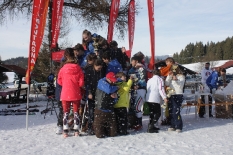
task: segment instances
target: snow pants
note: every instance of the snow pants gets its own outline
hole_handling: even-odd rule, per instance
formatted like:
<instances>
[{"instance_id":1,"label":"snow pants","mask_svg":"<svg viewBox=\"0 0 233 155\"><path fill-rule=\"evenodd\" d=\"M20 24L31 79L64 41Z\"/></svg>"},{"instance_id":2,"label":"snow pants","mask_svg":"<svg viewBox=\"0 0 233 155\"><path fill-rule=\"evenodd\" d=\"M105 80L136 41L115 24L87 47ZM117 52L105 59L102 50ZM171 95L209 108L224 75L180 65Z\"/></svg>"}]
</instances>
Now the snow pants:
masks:
<instances>
[{"instance_id":1,"label":"snow pants","mask_svg":"<svg viewBox=\"0 0 233 155\"><path fill-rule=\"evenodd\" d=\"M59 114L58 115L57 126L63 126L63 111L62 102L60 101L58 101Z\"/></svg>"},{"instance_id":2,"label":"snow pants","mask_svg":"<svg viewBox=\"0 0 233 155\"><path fill-rule=\"evenodd\" d=\"M183 96L182 94L179 94L175 95L171 95L170 99L169 97L168 105L169 111L169 115L171 119L171 128L179 129L182 130L183 126L182 118L180 114L180 111L183 100Z\"/></svg>"},{"instance_id":3,"label":"snow pants","mask_svg":"<svg viewBox=\"0 0 233 155\"><path fill-rule=\"evenodd\" d=\"M91 130L93 129L94 115L95 105L95 101L91 99L88 99L88 115L89 113L88 118L88 130L92 131Z\"/></svg>"},{"instance_id":4,"label":"snow pants","mask_svg":"<svg viewBox=\"0 0 233 155\"><path fill-rule=\"evenodd\" d=\"M80 100L72 101L63 101L65 100L62 101L63 113L70 113L70 107L72 102L73 106L73 113L76 113L74 112L78 113L79 111L80 104Z\"/></svg>"},{"instance_id":5,"label":"snow pants","mask_svg":"<svg viewBox=\"0 0 233 155\"><path fill-rule=\"evenodd\" d=\"M94 124L94 131L97 138L103 138L107 136L112 137L116 136L117 134L116 124L115 117L115 113L113 112L105 112L98 109L95 109L94 115L95 113Z\"/></svg>"},{"instance_id":6,"label":"snow pants","mask_svg":"<svg viewBox=\"0 0 233 155\"><path fill-rule=\"evenodd\" d=\"M134 107L135 105L135 110L137 118L141 118L142 116L142 111L141 110L143 105L145 101L146 90L144 89L138 89L137 92L137 96L136 97Z\"/></svg>"},{"instance_id":7,"label":"snow pants","mask_svg":"<svg viewBox=\"0 0 233 155\"><path fill-rule=\"evenodd\" d=\"M127 133L128 120L127 115L127 109L126 107L123 107L119 108L115 108L114 111L116 116L117 132L119 134L126 135Z\"/></svg>"},{"instance_id":8,"label":"snow pants","mask_svg":"<svg viewBox=\"0 0 233 155\"><path fill-rule=\"evenodd\" d=\"M147 102L149 107L149 124L154 125L156 124L159 119L161 115L161 107L159 103L157 103Z\"/></svg>"}]
</instances>

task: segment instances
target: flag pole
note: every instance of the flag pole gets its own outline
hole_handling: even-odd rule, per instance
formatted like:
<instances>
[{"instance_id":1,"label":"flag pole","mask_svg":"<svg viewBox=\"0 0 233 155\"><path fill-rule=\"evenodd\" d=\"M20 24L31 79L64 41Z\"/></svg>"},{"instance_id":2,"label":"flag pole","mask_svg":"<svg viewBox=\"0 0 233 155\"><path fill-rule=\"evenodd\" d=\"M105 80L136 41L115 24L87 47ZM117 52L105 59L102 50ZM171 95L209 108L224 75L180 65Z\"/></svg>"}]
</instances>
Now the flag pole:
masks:
<instances>
[{"instance_id":1,"label":"flag pole","mask_svg":"<svg viewBox=\"0 0 233 155\"><path fill-rule=\"evenodd\" d=\"M29 80L28 81L27 95L27 99L26 112L26 129L28 132L28 128L29 112L29 98L30 88L31 74L30 67L29 65L31 60L30 53L31 52L29 52L28 62L28 70L27 68L26 77L27 75ZM33 23L33 19L34 7L35 3L33 0L33 6L32 4L33 8L32 13L31 25L31 29L32 31ZM31 41L32 34L31 32L30 35L30 39ZM30 50L31 45L29 43L29 51L31 51Z\"/></svg>"},{"instance_id":2,"label":"flag pole","mask_svg":"<svg viewBox=\"0 0 233 155\"><path fill-rule=\"evenodd\" d=\"M49 32L49 36L48 41L49 39L49 46L48 44L49 48L48 48L50 55L50 73L52 73L52 51L51 47L52 41L52 31L51 33L52 29L52 6L53 0L50 0L49 3L49 18L48 23L49 27L48 25Z\"/></svg>"}]
</instances>

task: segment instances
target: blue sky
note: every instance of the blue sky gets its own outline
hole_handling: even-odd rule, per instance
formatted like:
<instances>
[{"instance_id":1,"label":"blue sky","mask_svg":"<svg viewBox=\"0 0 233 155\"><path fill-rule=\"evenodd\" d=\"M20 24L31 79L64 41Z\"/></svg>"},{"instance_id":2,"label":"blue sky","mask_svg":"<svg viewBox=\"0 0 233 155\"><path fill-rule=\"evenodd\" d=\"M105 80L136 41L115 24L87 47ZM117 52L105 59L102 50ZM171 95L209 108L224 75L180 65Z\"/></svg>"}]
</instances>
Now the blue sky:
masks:
<instances>
[{"instance_id":1,"label":"blue sky","mask_svg":"<svg viewBox=\"0 0 233 155\"><path fill-rule=\"evenodd\" d=\"M185 46L191 42L194 43L201 41L205 44L209 41L217 42L233 36L233 0L159 0L155 0L155 56L171 54L178 52L185 48ZM22 56L27 57L28 53L30 33L30 26L31 22L26 19L19 18L21 19L16 19L12 22L9 20L7 24L0 26L0 55L2 60ZM147 55L150 55L150 37L149 30L148 13L146 0L136 0L136 2L140 2L140 6L139 13L136 17L135 34L133 49L133 53L141 51ZM80 42L81 44L81 38L82 32L86 27L75 24L74 23L68 37L70 43L73 45ZM119 45L128 48L128 35L127 33L125 39L120 41L115 36L113 39L117 40ZM107 36L107 26L103 29L95 32L105 37Z\"/></svg>"}]
</instances>

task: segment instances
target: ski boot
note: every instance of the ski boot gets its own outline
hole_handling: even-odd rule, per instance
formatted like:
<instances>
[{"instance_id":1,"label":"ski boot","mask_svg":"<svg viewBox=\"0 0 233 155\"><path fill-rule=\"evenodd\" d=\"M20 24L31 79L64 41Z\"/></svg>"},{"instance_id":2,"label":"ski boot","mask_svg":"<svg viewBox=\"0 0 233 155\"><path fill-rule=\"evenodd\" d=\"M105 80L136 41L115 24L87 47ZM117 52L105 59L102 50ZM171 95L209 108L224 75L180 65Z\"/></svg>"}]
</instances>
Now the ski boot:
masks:
<instances>
[{"instance_id":1,"label":"ski boot","mask_svg":"<svg viewBox=\"0 0 233 155\"><path fill-rule=\"evenodd\" d=\"M60 135L61 134L63 133L63 127L61 126L57 126L56 134Z\"/></svg>"},{"instance_id":2,"label":"ski boot","mask_svg":"<svg viewBox=\"0 0 233 155\"><path fill-rule=\"evenodd\" d=\"M80 126L80 121L79 116L77 112L75 112L74 115L74 128L73 126L74 132L75 130L74 136L79 136L79 130L80 128L79 124Z\"/></svg>"}]
</instances>

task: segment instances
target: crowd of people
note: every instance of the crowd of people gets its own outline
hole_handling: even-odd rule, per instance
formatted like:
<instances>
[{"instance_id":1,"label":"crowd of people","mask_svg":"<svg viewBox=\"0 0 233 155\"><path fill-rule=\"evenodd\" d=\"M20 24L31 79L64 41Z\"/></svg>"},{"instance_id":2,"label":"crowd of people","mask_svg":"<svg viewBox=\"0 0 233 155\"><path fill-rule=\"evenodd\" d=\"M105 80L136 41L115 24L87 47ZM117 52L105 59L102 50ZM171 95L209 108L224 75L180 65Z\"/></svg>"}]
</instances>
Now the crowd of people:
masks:
<instances>
[{"instance_id":1,"label":"crowd of people","mask_svg":"<svg viewBox=\"0 0 233 155\"><path fill-rule=\"evenodd\" d=\"M159 68L157 67L153 70L149 70L144 60L146 58L142 52L135 53L131 59L127 57L125 48L118 48L117 41L111 41L109 44L106 39L96 34L91 34L89 30L84 30L82 36L83 42L76 45L72 48L66 48L64 55L61 61L61 65L56 72L56 91L55 96L59 106L60 111L58 117L58 129L57 134L63 134L66 138L71 127L69 121L71 110L73 114L73 124L72 129L77 137L81 132L85 132L89 135L96 135L97 138L111 137L119 135L127 135L129 128L136 130L141 130L143 126L142 121L143 112L142 109L144 103L147 102L149 106L149 122L147 132L152 133L158 133L159 129L156 125L161 115L161 104L163 99L171 124L167 131L172 131L181 132L183 127L182 118L180 114L181 105L183 101L183 89L185 81L185 77L178 65L176 65L174 59L170 57L166 59L166 67ZM130 114L134 119L128 120ZM148 74L152 74L151 78L146 77Z\"/></svg>"}]
</instances>

